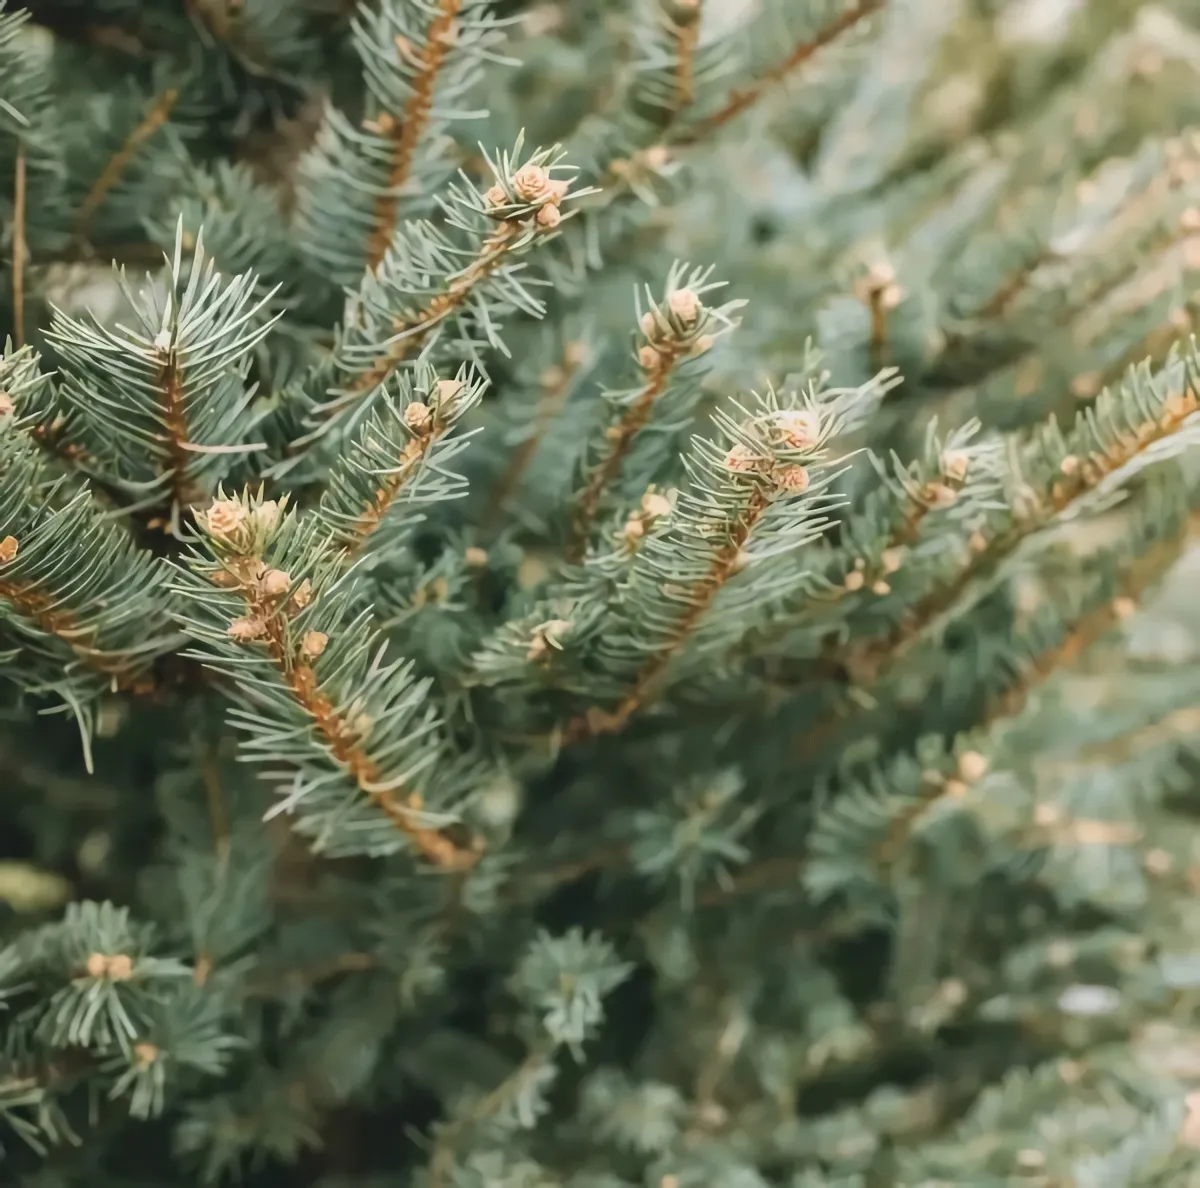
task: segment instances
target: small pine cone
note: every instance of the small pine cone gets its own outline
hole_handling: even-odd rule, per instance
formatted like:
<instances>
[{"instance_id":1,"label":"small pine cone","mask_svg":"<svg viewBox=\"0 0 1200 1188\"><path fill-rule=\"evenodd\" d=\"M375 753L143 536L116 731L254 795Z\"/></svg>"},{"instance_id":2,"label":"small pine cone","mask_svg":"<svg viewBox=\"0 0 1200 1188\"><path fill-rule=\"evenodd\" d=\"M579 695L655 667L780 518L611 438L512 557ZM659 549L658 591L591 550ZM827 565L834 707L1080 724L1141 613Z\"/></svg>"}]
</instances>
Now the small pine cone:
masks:
<instances>
[{"instance_id":1,"label":"small pine cone","mask_svg":"<svg viewBox=\"0 0 1200 1188\"><path fill-rule=\"evenodd\" d=\"M247 643L262 637L265 631L265 625L261 619L249 617L241 617L230 623L227 629L227 635L233 640L240 643Z\"/></svg>"},{"instance_id":2,"label":"small pine cone","mask_svg":"<svg viewBox=\"0 0 1200 1188\"><path fill-rule=\"evenodd\" d=\"M553 230L562 222L562 215L557 206L552 203L547 203L538 210L535 220L538 226L545 230Z\"/></svg>"},{"instance_id":3,"label":"small pine cone","mask_svg":"<svg viewBox=\"0 0 1200 1188\"><path fill-rule=\"evenodd\" d=\"M247 508L237 499L217 499L199 518L202 526L209 536L216 540L232 544L247 524L248 516Z\"/></svg>"},{"instance_id":4,"label":"small pine cone","mask_svg":"<svg viewBox=\"0 0 1200 1188\"><path fill-rule=\"evenodd\" d=\"M691 289L686 288L672 291L667 298L667 304L671 313L687 326L693 326L700 318L703 308L700 298Z\"/></svg>"},{"instance_id":5,"label":"small pine cone","mask_svg":"<svg viewBox=\"0 0 1200 1188\"><path fill-rule=\"evenodd\" d=\"M427 429L433 419L433 414L429 406L418 401L414 401L405 408L403 415L403 420L406 426L415 432L422 433Z\"/></svg>"},{"instance_id":6,"label":"small pine cone","mask_svg":"<svg viewBox=\"0 0 1200 1188\"><path fill-rule=\"evenodd\" d=\"M779 413L775 422L787 446L794 449L810 449L820 441L821 423L819 415L810 410L786 410Z\"/></svg>"},{"instance_id":7,"label":"small pine cone","mask_svg":"<svg viewBox=\"0 0 1200 1188\"><path fill-rule=\"evenodd\" d=\"M715 340L712 335L705 334L698 337L693 344L690 354L694 357L698 357L708 352L714 344Z\"/></svg>"},{"instance_id":8,"label":"small pine cone","mask_svg":"<svg viewBox=\"0 0 1200 1188\"><path fill-rule=\"evenodd\" d=\"M0 392L0 417L6 417L12 414L15 410L15 405L10 394L6 392Z\"/></svg>"},{"instance_id":9,"label":"small pine cone","mask_svg":"<svg viewBox=\"0 0 1200 1188\"><path fill-rule=\"evenodd\" d=\"M437 381L437 390L436 395L439 408L443 408L451 404L463 389L464 385L462 381L457 379L442 379Z\"/></svg>"},{"instance_id":10,"label":"small pine cone","mask_svg":"<svg viewBox=\"0 0 1200 1188\"><path fill-rule=\"evenodd\" d=\"M646 517L652 520L659 519L669 514L672 509L672 502L665 496L656 492L648 492L643 495L641 502L641 508Z\"/></svg>"},{"instance_id":11,"label":"small pine cone","mask_svg":"<svg viewBox=\"0 0 1200 1188\"><path fill-rule=\"evenodd\" d=\"M889 583L882 579L877 579L872 586L872 592L879 597L885 596L891 592L891 587Z\"/></svg>"},{"instance_id":12,"label":"small pine cone","mask_svg":"<svg viewBox=\"0 0 1200 1188\"><path fill-rule=\"evenodd\" d=\"M380 135L391 135L397 127L397 121L390 112L384 111L379 113L376 117L365 120L363 126L365 130Z\"/></svg>"},{"instance_id":13,"label":"small pine cone","mask_svg":"<svg viewBox=\"0 0 1200 1188\"><path fill-rule=\"evenodd\" d=\"M0 564L5 564L14 560L18 554L19 548L19 543L16 538L11 535L7 535L2 539L0 539Z\"/></svg>"},{"instance_id":14,"label":"small pine cone","mask_svg":"<svg viewBox=\"0 0 1200 1188\"><path fill-rule=\"evenodd\" d=\"M865 576L862 571L856 569L849 573L844 580L844 588L849 592L856 592L862 589L865 584Z\"/></svg>"},{"instance_id":15,"label":"small pine cone","mask_svg":"<svg viewBox=\"0 0 1200 1188\"><path fill-rule=\"evenodd\" d=\"M966 478L970 463L970 456L965 450L949 450L944 453L942 459L942 469L945 476L955 483L962 483Z\"/></svg>"},{"instance_id":16,"label":"small pine cone","mask_svg":"<svg viewBox=\"0 0 1200 1188\"><path fill-rule=\"evenodd\" d=\"M485 192L484 199L488 206L494 208L502 207L511 204L508 195L504 188L498 184L494 184Z\"/></svg>"},{"instance_id":17,"label":"small pine cone","mask_svg":"<svg viewBox=\"0 0 1200 1188\"><path fill-rule=\"evenodd\" d=\"M793 465L782 468L775 474L775 481L778 489L789 494L800 494L807 490L810 484L810 477L808 472L803 466Z\"/></svg>"},{"instance_id":18,"label":"small pine cone","mask_svg":"<svg viewBox=\"0 0 1200 1188\"><path fill-rule=\"evenodd\" d=\"M1074 455L1066 455L1062 460L1059 467L1061 474L1068 477L1074 476L1080 470L1080 459Z\"/></svg>"},{"instance_id":19,"label":"small pine cone","mask_svg":"<svg viewBox=\"0 0 1200 1188\"><path fill-rule=\"evenodd\" d=\"M133 975L134 969L132 959L126 954L117 954L109 957L107 963L106 976L112 981L128 981Z\"/></svg>"},{"instance_id":20,"label":"small pine cone","mask_svg":"<svg viewBox=\"0 0 1200 1188\"><path fill-rule=\"evenodd\" d=\"M486 550L477 546L469 546L464 551L464 561L468 567L477 569L486 567L490 558Z\"/></svg>"},{"instance_id":21,"label":"small pine cone","mask_svg":"<svg viewBox=\"0 0 1200 1188\"><path fill-rule=\"evenodd\" d=\"M660 324L658 318L653 310L648 310L641 317L639 321L639 327L642 333L645 337L653 342L660 336L661 330Z\"/></svg>"},{"instance_id":22,"label":"small pine cone","mask_svg":"<svg viewBox=\"0 0 1200 1188\"><path fill-rule=\"evenodd\" d=\"M886 574L890 574L894 573L902 567L904 553L902 549L897 547L892 547L884 550L881 556L881 562L883 569Z\"/></svg>"},{"instance_id":23,"label":"small pine cone","mask_svg":"<svg viewBox=\"0 0 1200 1188\"><path fill-rule=\"evenodd\" d=\"M85 966L88 976L97 979L104 977L108 970L109 958L105 954L94 952L88 955Z\"/></svg>"},{"instance_id":24,"label":"small pine cone","mask_svg":"<svg viewBox=\"0 0 1200 1188\"><path fill-rule=\"evenodd\" d=\"M622 530L622 535L626 544L632 548L644 537L646 528L642 518L634 512L627 520Z\"/></svg>"},{"instance_id":25,"label":"small pine cone","mask_svg":"<svg viewBox=\"0 0 1200 1188\"><path fill-rule=\"evenodd\" d=\"M551 179L549 184L550 190L549 201L557 207L567 197L571 183L569 179Z\"/></svg>"},{"instance_id":26,"label":"small pine cone","mask_svg":"<svg viewBox=\"0 0 1200 1188\"><path fill-rule=\"evenodd\" d=\"M525 165L512 177L511 182L514 191L521 200L528 203L538 202L550 196L551 190L551 181L548 173L544 168L534 165Z\"/></svg>"},{"instance_id":27,"label":"small pine cone","mask_svg":"<svg viewBox=\"0 0 1200 1188\"><path fill-rule=\"evenodd\" d=\"M264 576L261 583L263 592L267 597L276 598L280 597L287 593L291 585L291 578L286 572L278 569L271 569Z\"/></svg>"},{"instance_id":28,"label":"small pine cone","mask_svg":"<svg viewBox=\"0 0 1200 1188\"><path fill-rule=\"evenodd\" d=\"M308 659L315 659L324 653L328 643L328 637L325 633L313 630L306 633L302 641L301 650L304 657Z\"/></svg>"},{"instance_id":29,"label":"small pine cone","mask_svg":"<svg viewBox=\"0 0 1200 1188\"><path fill-rule=\"evenodd\" d=\"M638 363L645 370L649 371L655 368L660 362L660 356L658 351L652 346L647 345L640 348L637 354Z\"/></svg>"},{"instance_id":30,"label":"small pine cone","mask_svg":"<svg viewBox=\"0 0 1200 1188\"><path fill-rule=\"evenodd\" d=\"M572 625L570 621L561 619L554 619L543 623L534 628L526 659L533 660L544 658L551 647L556 648L560 646L561 637Z\"/></svg>"},{"instance_id":31,"label":"small pine cone","mask_svg":"<svg viewBox=\"0 0 1200 1188\"><path fill-rule=\"evenodd\" d=\"M737 443L729 450L724 460L724 464L727 469L736 473L747 473L758 469L761 460L756 453L743 443Z\"/></svg>"}]
</instances>

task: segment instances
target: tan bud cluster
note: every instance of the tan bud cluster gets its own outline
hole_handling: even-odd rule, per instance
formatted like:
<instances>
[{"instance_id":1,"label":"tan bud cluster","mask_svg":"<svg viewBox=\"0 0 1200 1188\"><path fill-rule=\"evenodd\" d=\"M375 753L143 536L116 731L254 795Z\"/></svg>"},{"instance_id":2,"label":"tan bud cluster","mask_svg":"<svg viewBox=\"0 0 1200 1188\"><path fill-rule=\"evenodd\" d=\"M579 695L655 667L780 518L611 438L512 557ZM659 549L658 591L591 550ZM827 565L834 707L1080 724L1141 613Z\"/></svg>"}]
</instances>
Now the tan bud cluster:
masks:
<instances>
[{"instance_id":1,"label":"tan bud cluster","mask_svg":"<svg viewBox=\"0 0 1200 1188\"><path fill-rule=\"evenodd\" d=\"M931 507L944 509L954 505L958 497L958 493L951 487L943 483L932 482L925 485L923 492L924 501Z\"/></svg>"},{"instance_id":2,"label":"tan bud cluster","mask_svg":"<svg viewBox=\"0 0 1200 1188\"><path fill-rule=\"evenodd\" d=\"M15 410L15 404L10 394L6 392L0 391L0 417L6 417L12 415Z\"/></svg>"},{"instance_id":3,"label":"tan bud cluster","mask_svg":"<svg viewBox=\"0 0 1200 1188\"><path fill-rule=\"evenodd\" d=\"M986 756L977 751L969 750L962 753L958 759L958 771L961 778L971 785L984 777L989 769L990 763Z\"/></svg>"},{"instance_id":4,"label":"tan bud cluster","mask_svg":"<svg viewBox=\"0 0 1200 1188\"><path fill-rule=\"evenodd\" d=\"M464 562L471 568L479 569L487 566L489 559L487 551L481 547L475 546L469 546L464 551Z\"/></svg>"},{"instance_id":5,"label":"tan bud cluster","mask_svg":"<svg viewBox=\"0 0 1200 1188\"><path fill-rule=\"evenodd\" d=\"M761 463L761 459L751 448L744 444L738 443L731 448L726 455L724 462L726 469L736 473L747 473L757 470Z\"/></svg>"},{"instance_id":6,"label":"tan bud cluster","mask_svg":"<svg viewBox=\"0 0 1200 1188\"><path fill-rule=\"evenodd\" d=\"M556 205L549 203L539 208L535 218L537 225L544 230L553 230L561 223L563 215Z\"/></svg>"},{"instance_id":7,"label":"tan bud cluster","mask_svg":"<svg viewBox=\"0 0 1200 1188\"><path fill-rule=\"evenodd\" d=\"M880 558L883 569L886 574L896 573L902 566L904 555L904 550L898 547L892 547L884 550Z\"/></svg>"},{"instance_id":8,"label":"tan bud cluster","mask_svg":"<svg viewBox=\"0 0 1200 1188\"><path fill-rule=\"evenodd\" d=\"M671 512L672 506L670 499L658 492L648 491L642 496L641 505L642 512L651 520L662 518Z\"/></svg>"},{"instance_id":9,"label":"tan bud cluster","mask_svg":"<svg viewBox=\"0 0 1200 1188\"><path fill-rule=\"evenodd\" d=\"M800 494L807 490L810 484L809 472L802 466L797 465L785 466L777 471L774 476L776 485L779 490L790 495Z\"/></svg>"},{"instance_id":10,"label":"tan bud cluster","mask_svg":"<svg viewBox=\"0 0 1200 1188\"><path fill-rule=\"evenodd\" d=\"M667 306L671 313L687 326L693 326L699 319L703 310L702 302L696 293L687 287L670 292L667 297Z\"/></svg>"},{"instance_id":11,"label":"tan bud cluster","mask_svg":"<svg viewBox=\"0 0 1200 1188\"><path fill-rule=\"evenodd\" d=\"M410 429L419 434L424 432L429 426L434 416L428 405L418 401L414 401L405 408L403 415L404 424Z\"/></svg>"},{"instance_id":12,"label":"tan bud cluster","mask_svg":"<svg viewBox=\"0 0 1200 1188\"><path fill-rule=\"evenodd\" d=\"M540 201L550 196L551 179L547 170L539 166L530 164L523 167L514 174L511 180L513 190L522 201L529 203Z\"/></svg>"},{"instance_id":13,"label":"tan bud cluster","mask_svg":"<svg viewBox=\"0 0 1200 1188\"><path fill-rule=\"evenodd\" d=\"M270 598L278 598L287 593L291 586L291 576L284 571L277 569L271 569L264 574L261 580L261 587L264 594Z\"/></svg>"},{"instance_id":14,"label":"tan bud cluster","mask_svg":"<svg viewBox=\"0 0 1200 1188\"><path fill-rule=\"evenodd\" d=\"M88 975L95 979L105 978L111 981L127 981L133 976L134 968L133 961L128 955L122 954L110 955L92 951L87 958L85 968Z\"/></svg>"},{"instance_id":15,"label":"tan bud cluster","mask_svg":"<svg viewBox=\"0 0 1200 1188\"><path fill-rule=\"evenodd\" d=\"M19 542L13 535L8 535L0 540L0 564L5 564L11 562L17 557L19 550Z\"/></svg>"},{"instance_id":16,"label":"tan bud cluster","mask_svg":"<svg viewBox=\"0 0 1200 1188\"><path fill-rule=\"evenodd\" d=\"M310 579L305 578L296 589L293 594L291 601L297 609L302 609L306 607L311 603L313 595L312 586Z\"/></svg>"},{"instance_id":17,"label":"tan bud cluster","mask_svg":"<svg viewBox=\"0 0 1200 1188\"><path fill-rule=\"evenodd\" d=\"M161 1057L161 1051L156 1044L144 1041L136 1044L133 1049L133 1054L138 1065L143 1068L147 1068L155 1063Z\"/></svg>"},{"instance_id":18,"label":"tan bud cluster","mask_svg":"<svg viewBox=\"0 0 1200 1188\"><path fill-rule=\"evenodd\" d=\"M248 643L260 638L265 634L266 625L260 618L247 616L235 619L228 625L227 632L228 637L238 643Z\"/></svg>"},{"instance_id":19,"label":"tan bud cluster","mask_svg":"<svg viewBox=\"0 0 1200 1188\"><path fill-rule=\"evenodd\" d=\"M864 573L859 569L855 569L845 576L844 583L844 588L849 592L856 592L861 590L865 585L866 579Z\"/></svg>"},{"instance_id":20,"label":"tan bud cluster","mask_svg":"<svg viewBox=\"0 0 1200 1188\"><path fill-rule=\"evenodd\" d=\"M507 193L503 187L497 183L492 185L485 193L484 198L488 206L494 208L501 207L511 204Z\"/></svg>"},{"instance_id":21,"label":"tan bud cluster","mask_svg":"<svg viewBox=\"0 0 1200 1188\"><path fill-rule=\"evenodd\" d=\"M304 635L301 645L301 653L307 659L315 659L325 652L328 642L328 635L322 632L313 630L308 632Z\"/></svg>"},{"instance_id":22,"label":"tan bud cluster","mask_svg":"<svg viewBox=\"0 0 1200 1188\"><path fill-rule=\"evenodd\" d=\"M216 499L202 516L202 526L212 539L231 544L250 520L248 510L239 499Z\"/></svg>"},{"instance_id":23,"label":"tan bud cluster","mask_svg":"<svg viewBox=\"0 0 1200 1188\"><path fill-rule=\"evenodd\" d=\"M810 410L783 410L775 418L775 425L782 437L785 445L793 449L810 449L820 441L821 423L818 414Z\"/></svg>"}]
</instances>

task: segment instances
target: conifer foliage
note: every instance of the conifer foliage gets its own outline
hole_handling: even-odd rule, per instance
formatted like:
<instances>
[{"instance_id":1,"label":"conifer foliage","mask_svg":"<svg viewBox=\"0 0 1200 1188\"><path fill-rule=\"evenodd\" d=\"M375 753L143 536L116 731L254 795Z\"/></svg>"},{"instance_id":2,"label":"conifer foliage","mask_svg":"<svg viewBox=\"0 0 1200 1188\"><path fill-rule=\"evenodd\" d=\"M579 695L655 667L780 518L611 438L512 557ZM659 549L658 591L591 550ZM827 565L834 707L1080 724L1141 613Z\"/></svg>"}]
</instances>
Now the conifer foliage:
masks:
<instances>
[{"instance_id":1,"label":"conifer foliage","mask_svg":"<svg viewBox=\"0 0 1200 1188\"><path fill-rule=\"evenodd\" d=\"M238 1182L261 1188L908 1188L1015 1183L1163 1188L1200 1179L1200 831L1200 553L1200 345L1193 337L1200 258L1200 10L1189 0L544 0L11 1L0 17L0 208L4 227L0 436L0 1182L24 1188L158 1188Z\"/></svg>"}]
</instances>

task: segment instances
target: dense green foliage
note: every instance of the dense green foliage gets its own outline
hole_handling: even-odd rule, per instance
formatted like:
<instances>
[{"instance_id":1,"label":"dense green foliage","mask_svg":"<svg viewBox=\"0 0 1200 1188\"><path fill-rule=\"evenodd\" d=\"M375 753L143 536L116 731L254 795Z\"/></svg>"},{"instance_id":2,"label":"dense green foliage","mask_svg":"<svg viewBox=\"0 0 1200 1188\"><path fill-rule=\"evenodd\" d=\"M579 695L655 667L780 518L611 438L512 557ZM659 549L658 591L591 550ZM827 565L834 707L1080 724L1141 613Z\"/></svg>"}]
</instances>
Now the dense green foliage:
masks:
<instances>
[{"instance_id":1,"label":"dense green foliage","mask_svg":"<svg viewBox=\"0 0 1200 1188\"><path fill-rule=\"evenodd\" d=\"M0 16L0 201L4 229L0 446L0 1183L26 1188L174 1188L239 1180L256 1188L937 1188L948 1185L1159 1188L1200 1183L1200 755L1198 511L1200 195L1200 6L1111 0L188 0L33 0Z\"/></svg>"}]
</instances>

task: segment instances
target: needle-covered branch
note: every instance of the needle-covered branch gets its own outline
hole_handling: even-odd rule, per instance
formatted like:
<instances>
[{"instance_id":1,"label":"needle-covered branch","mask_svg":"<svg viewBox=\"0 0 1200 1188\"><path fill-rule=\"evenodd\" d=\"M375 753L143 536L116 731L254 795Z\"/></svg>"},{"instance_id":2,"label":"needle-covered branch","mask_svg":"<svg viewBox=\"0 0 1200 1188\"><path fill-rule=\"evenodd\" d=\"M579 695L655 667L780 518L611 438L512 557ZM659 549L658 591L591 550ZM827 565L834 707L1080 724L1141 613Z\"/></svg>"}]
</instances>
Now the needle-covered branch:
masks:
<instances>
[{"instance_id":1,"label":"needle-covered branch","mask_svg":"<svg viewBox=\"0 0 1200 1188\"><path fill-rule=\"evenodd\" d=\"M319 851L331 854L386 854L405 849L436 865L456 869L471 865L477 856L442 832L456 819L452 805L426 805L426 793L436 780L442 745L428 683L415 680L408 665L386 659L387 643L372 626L370 611L356 612L356 571L347 571L320 518L303 518L275 501L221 496L199 518L203 534L178 570L177 590L184 607L180 622L197 644L197 656L223 673L231 685L247 758L264 765L280 796L273 815L286 814Z\"/></svg>"}]
</instances>

